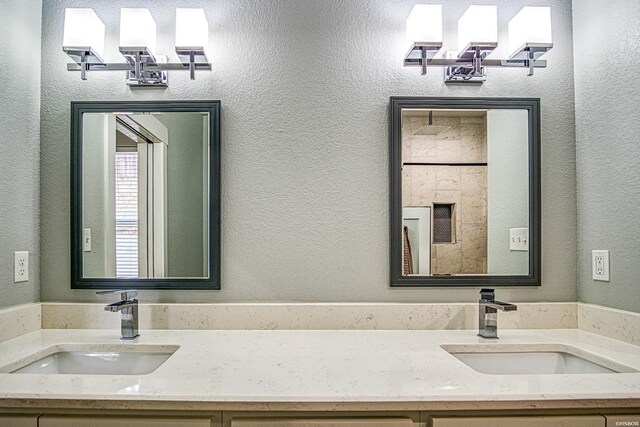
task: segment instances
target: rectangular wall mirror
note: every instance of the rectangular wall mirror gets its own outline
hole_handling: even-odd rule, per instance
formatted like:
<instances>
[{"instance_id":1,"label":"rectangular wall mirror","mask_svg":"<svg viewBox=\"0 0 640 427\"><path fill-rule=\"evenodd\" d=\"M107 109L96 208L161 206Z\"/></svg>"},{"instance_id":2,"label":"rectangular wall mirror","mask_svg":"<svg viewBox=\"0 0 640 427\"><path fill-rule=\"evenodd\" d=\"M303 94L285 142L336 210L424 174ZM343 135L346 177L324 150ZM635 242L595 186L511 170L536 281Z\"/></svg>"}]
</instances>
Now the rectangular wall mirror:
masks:
<instances>
[{"instance_id":1,"label":"rectangular wall mirror","mask_svg":"<svg viewBox=\"0 0 640 427\"><path fill-rule=\"evenodd\" d=\"M172 102L73 102L71 128L71 232L72 288L108 289L121 288L154 289L220 289L220 105L218 101Z\"/></svg>"},{"instance_id":2,"label":"rectangular wall mirror","mask_svg":"<svg viewBox=\"0 0 640 427\"><path fill-rule=\"evenodd\" d=\"M539 99L487 98L436 98L392 97L390 106L391 230L391 286L490 286L540 285L540 114Z\"/></svg>"}]
</instances>

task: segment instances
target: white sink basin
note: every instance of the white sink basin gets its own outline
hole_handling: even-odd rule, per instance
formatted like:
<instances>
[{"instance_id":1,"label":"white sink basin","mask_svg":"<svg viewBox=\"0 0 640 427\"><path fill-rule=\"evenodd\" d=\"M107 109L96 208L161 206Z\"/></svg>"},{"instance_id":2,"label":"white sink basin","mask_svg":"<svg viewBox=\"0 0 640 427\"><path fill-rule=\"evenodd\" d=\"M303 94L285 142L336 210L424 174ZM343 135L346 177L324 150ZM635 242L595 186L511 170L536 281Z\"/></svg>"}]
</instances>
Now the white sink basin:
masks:
<instances>
[{"instance_id":1,"label":"white sink basin","mask_svg":"<svg viewBox=\"0 0 640 427\"><path fill-rule=\"evenodd\" d=\"M473 369L481 373L493 375L529 375L552 374L589 374L638 372L634 369L616 362L566 345L481 345L441 346L455 357Z\"/></svg>"},{"instance_id":2,"label":"white sink basin","mask_svg":"<svg viewBox=\"0 0 640 427\"><path fill-rule=\"evenodd\" d=\"M175 346L123 345L107 346L103 345L91 346L65 345L57 345L1 368L0 372L5 372L17 374L50 374L103 375L142 375L151 373L164 363L179 347Z\"/></svg>"}]
</instances>

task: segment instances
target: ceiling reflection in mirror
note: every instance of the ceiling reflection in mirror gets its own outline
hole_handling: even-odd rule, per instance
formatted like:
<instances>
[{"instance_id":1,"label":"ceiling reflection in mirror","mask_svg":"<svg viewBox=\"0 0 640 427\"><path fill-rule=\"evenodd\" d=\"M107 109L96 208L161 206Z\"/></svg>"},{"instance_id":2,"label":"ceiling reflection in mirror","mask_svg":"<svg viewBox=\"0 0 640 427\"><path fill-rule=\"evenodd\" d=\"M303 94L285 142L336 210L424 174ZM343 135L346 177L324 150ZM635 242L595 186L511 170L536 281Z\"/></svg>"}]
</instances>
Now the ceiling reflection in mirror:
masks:
<instances>
[{"instance_id":1,"label":"ceiling reflection in mirror","mask_svg":"<svg viewBox=\"0 0 640 427\"><path fill-rule=\"evenodd\" d=\"M85 112L82 116L82 278L150 279L177 278L209 278L209 190L210 175L209 112L165 112Z\"/></svg>"}]
</instances>

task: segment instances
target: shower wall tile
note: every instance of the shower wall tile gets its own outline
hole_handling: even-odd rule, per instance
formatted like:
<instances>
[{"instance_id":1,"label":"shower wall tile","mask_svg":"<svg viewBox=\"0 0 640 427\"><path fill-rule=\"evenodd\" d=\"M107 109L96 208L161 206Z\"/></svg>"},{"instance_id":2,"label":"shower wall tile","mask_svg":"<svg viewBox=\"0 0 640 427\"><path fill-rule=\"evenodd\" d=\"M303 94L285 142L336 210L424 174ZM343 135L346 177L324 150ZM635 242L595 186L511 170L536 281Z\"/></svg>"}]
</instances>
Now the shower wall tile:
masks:
<instances>
[{"instance_id":1,"label":"shower wall tile","mask_svg":"<svg viewBox=\"0 0 640 427\"><path fill-rule=\"evenodd\" d=\"M410 173L403 173L403 206L431 206L435 203L455 203L454 222L455 242L446 244L432 244L431 269L433 274L476 274L486 272L487 182L487 171L485 166L404 166ZM432 120L434 125L451 127L438 135L413 135L412 133L428 123L428 117L406 117L403 126L403 158L404 162L425 163L486 163L486 119L482 117L436 117Z\"/></svg>"},{"instance_id":2,"label":"shower wall tile","mask_svg":"<svg viewBox=\"0 0 640 427\"><path fill-rule=\"evenodd\" d=\"M462 272L468 272L471 274L476 272L485 270L484 260L480 260L473 258L466 258L463 254L462 263Z\"/></svg>"},{"instance_id":3,"label":"shower wall tile","mask_svg":"<svg viewBox=\"0 0 640 427\"><path fill-rule=\"evenodd\" d=\"M462 158L462 148L459 137L455 140L445 139L440 139L438 134L438 138L436 141L436 157L435 161L441 163L454 163L459 162Z\"/></svg>"},{"instance_id":4,"label":"shower wall tile","mask_svg":"<svg viewBox=\"0 0 640 427\"><path fill-rule=\"evenodd\" d=\"M435 192L435 198L432 202L441 203L454 203L458 206L461 202L461 191L449 190L440 190Z\"/></svg>"},{"instance_id":5,"label":"shower wall tile","mask_svg":"<svg viewBox=\"0 0 640 427\"><path fill-rule=\"evenodd\" d=\"M412 144L411 149L411 162L426 163L432 163L436 161L436 140L431 136L414 136L411 140Z\"/></svg>"},{"instance_id":6,"label":"shower wall tile","mask_svg":"<svg viewBox=\"0 0 640 427\"><path fill-rule=\"evenodd\" d=\"M465 258L481 261L483 257L486 257L486 228L485 224L469 224L463 223L460 232L461 237L462 253Z\"/></svg>"},{"instance_id":7,"label":"shower wall tile","mask_svg":"<svg viewBox=\"0 0 640 427\"><path fill-rule=\"evenodd\" d=\"M411 173L411 186L409 190L410 194L410 206L430 206L435 197L437 177L435 169L430 167L416 166L409 166Z\"/></svg>"},{"instance_id":8,"label":"shower wall tile","mask_svg":"<svg viewBox=\"0 0 640 427\"><path fill-rule=\"evenodd\" d=\"M443 167L437 167L437 178L436 187L437 191L461 191L461 167L451 167L445 166Z\"/></svg>"},{"instance_id":9,"label":"shower wall tile","mask_svg":"<svg viewBox=\"0 0 640 427\"><path fill-rule=\"evenodd\" d=\"M439 117L435 116L433 120L433 125L442 126L449 126L449 128L438 134L436 137L439 140L459 140L461 137L460 120L459 118L445 117Z\"/></svg>"},{"instance_id":10,"label":"shower wall tile","mask_svg":"<svg viewBox=\"0 0 640 427\"><path fill-rule=\"evenodd\" d=\"M412 192L411 190L412 186L411 181L412 183L412 173L411 166L404 166L402 172L402 206L410 206L411 200L411 196Z\"/></svg>"},{"instance_id":11,"label":"shower wall tile","mask_svg":"<svg viewBox=\"0 0 640 427\"><path fill-rule=\"evenodd\" d=\"M453 271L457 272L462 270L462 247L458 244L435 244L432 246L437 247L437 256L435 270L432 266L432 274L449 274Z\"/></svg>"},{"instance_id":12,"label":"shower wall tile","mask_svg":"<svg viewBox=\"0 0 640 427\"><path fill-rule=\"evenodd\" d=\"M402 143L402 159L403 163L414 161L412 160L413 156L412 151L413 142L413 138L409 136L405 136L403 132Z\"/></svg>"}]
</instances>

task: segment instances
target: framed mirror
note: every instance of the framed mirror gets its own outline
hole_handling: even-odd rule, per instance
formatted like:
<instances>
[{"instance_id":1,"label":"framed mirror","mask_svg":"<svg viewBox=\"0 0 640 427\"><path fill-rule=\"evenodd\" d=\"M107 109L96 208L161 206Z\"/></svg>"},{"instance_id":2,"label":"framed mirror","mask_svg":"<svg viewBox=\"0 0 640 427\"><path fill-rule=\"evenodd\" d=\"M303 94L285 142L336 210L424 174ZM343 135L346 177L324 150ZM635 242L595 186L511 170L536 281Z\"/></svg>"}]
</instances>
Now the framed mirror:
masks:
<instances>
[{"instance_id":1,"label":"framed mirror","mask_svg":"<svg viewBox=\"0 0 640 427\"><path fill-rule=\"evenodd\" d=\"M451 286L540 286L540 259L540 99L508 98L460 98L392 97L390 103L390 256L391 287Z\"/></svg>"},{"instance_id":2,"label":"framed mirror","mask_svg":"<svg viewBox=\"0 0 640 427\"><path fill-rule=\"evenodd\" d=\"M135 102L71 102L71 253L72 289L220 289L220 101L161 101Z\"/></svg>"}]
</instances>

